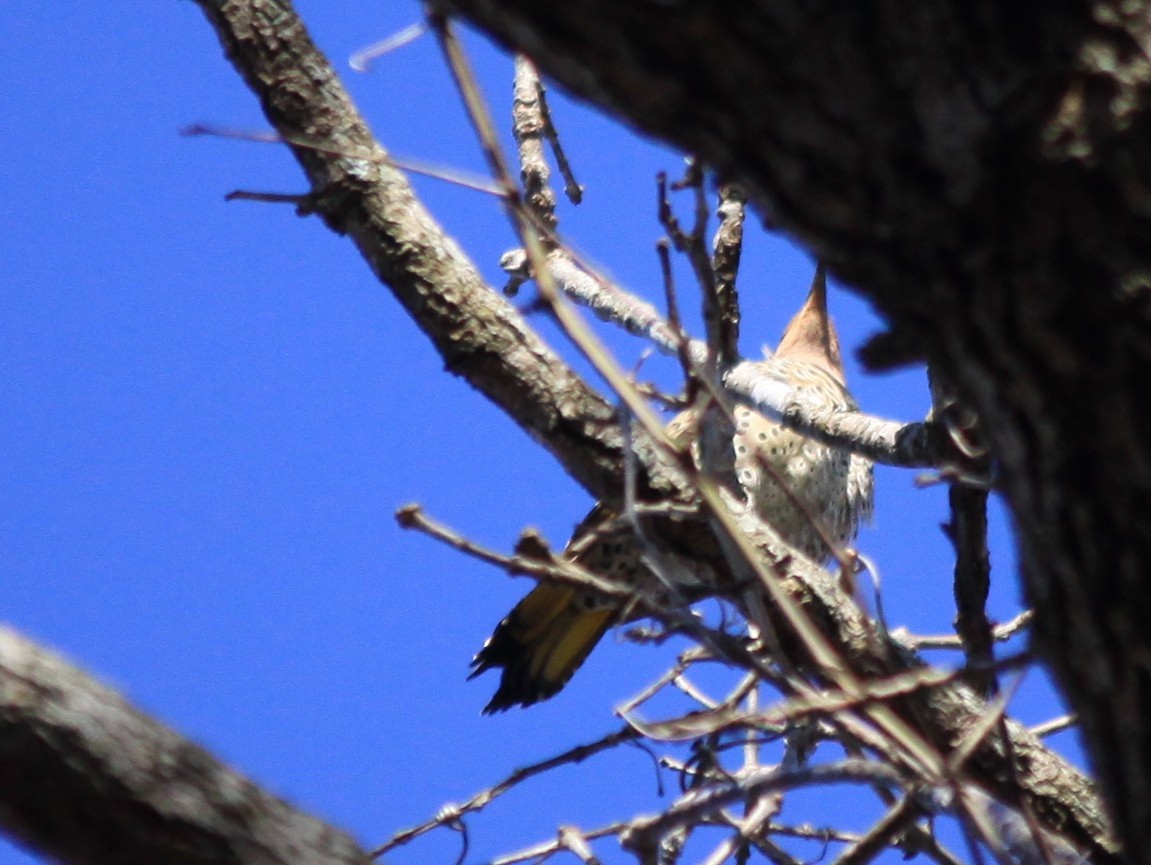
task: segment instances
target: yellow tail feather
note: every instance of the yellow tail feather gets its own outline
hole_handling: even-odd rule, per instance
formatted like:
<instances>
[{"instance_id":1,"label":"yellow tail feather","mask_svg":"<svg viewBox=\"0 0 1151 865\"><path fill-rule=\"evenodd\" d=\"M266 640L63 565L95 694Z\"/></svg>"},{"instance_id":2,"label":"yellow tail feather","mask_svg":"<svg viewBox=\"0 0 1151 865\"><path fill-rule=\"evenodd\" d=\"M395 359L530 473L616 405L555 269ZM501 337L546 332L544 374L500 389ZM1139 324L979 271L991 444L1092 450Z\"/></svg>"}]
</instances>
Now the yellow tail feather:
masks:
<instances>
[{"instance_id":1,"label":"yellow tail feather","mask_svg":"<svg viewBox=\"0 0 1151 865\"><path fill-rule=\"evenodd\" d=\"M595 602L583 603L589 598L565 587L541 583L526 596L499 625L472 662L473 669L470 678L494 667L502 668L500 686L483 712L488 713L505 710L516 704L527 706L554 695L564 686L617 618L618 610Z\"/></svg>"}]
</instances>

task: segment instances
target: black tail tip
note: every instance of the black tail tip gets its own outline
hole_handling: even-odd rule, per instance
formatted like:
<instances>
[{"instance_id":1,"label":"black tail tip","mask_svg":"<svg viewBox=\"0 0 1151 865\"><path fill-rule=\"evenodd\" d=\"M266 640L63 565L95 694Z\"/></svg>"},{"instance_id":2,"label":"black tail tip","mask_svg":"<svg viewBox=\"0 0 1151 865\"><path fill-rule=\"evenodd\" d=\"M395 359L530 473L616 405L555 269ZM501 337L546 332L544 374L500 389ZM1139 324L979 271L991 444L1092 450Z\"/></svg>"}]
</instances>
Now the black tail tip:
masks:
<instances>
[{"instance_id":1,"label":"black tail tip","mask_svg":"<svg viewBox=\"0 0 1151 865\"><path fill-rule=\"evenodd\" d=\"M527 661L502 663L494 662L489 658L484 658L482 651L471 663L472 668L467 678L470 681L490 669L501 668L501 673L499 685L495 693L482 710L482 714L490 715L504 712L515 706L528 707L553 696L563 687L563 683L544 681L531 675Z\"/></svg>"}]
</instances>

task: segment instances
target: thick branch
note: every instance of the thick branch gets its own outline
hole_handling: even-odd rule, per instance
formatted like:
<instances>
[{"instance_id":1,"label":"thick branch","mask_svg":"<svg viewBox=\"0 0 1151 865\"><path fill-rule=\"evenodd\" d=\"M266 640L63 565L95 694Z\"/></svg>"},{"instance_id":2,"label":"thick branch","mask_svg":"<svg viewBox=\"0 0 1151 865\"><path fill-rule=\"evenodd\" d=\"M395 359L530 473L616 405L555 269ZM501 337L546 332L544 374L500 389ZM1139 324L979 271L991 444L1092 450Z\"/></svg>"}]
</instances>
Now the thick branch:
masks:
<instances>
[{"instance_id":1,"label":"thick branch","mask_svg":"<svg viewBox=\"0 0 1151 865\"><path fill-rule=\"evenodd\" d=\"M754 361L740 361L724 377L724 384L733 396L743 399L760 412L815 439L883 464L901 467L937 467L967 463L965 456L952 446L944 428L932 423L902 423L855 412L845 412L802 403L795 388L786 381L765 377ZM567 296L592 310L601 319L612 321L632 334L648 339L663 353L676 357L680 351L677 335L652 304L579 267L568 252L561 249L548 253L548 272ZM501 259L501 265L516 282L531 278L525 251L519 249L507 251ZM701 369L708 355L705 342L693 339L686 346L688 358Z\"/></svg>"},{"instance_id":2,"label":"thick branch","mask_svg":"<svg viewBox=\"0 0 1151 865\"><path fill-rule=\"evenodd\" d=\"M859 412L846 412L803 402L801 390L786 381L763 376L755 362L741 362L727 374L723 382L729 391L744 398L760 412L815 439L883 464L905 467L939 466L949 459L954 460L961 455L946 447L947 441L942 429L931 423L903 423L875 417Z\"/></svg>"},{"instance_id":3,"label":"thick branch","mask_svg":"<svg viewBox=\"0 0 1151 865\"><path fill-rule=\"evenodd\" d=\"M473 264L423 207L401 172L390 164L324 56L316 49L299 19L278 0L252 0L246 3L199 0L234 65L259 99L268 119L289 145L313 186L311 209L321 214L333 230L350 235L369 265L389 287L440 352L449 371L466 379L558 458L567 471L596 497L611 497L622 485L622 440L612 407L592 390L529 329L518 312L483 281ZM641 430L635 437L642 467L641 486L650 497L667 497L680 489L669 466L660 463Z\"/></svg>"},{"instance_id":4,"label":"thick branch","mask_svg":"<svg viewBox=\"0 0 1151 865\"><path fill-rule=\"evenodd\" d=\"M4 830L39 852L72 865L336 865L366 865L370 860L351 838L339 830L292 808L143 713L69 664L5 628L0 628L0 790L0 822Z\"/></svg>"}]
</instances>

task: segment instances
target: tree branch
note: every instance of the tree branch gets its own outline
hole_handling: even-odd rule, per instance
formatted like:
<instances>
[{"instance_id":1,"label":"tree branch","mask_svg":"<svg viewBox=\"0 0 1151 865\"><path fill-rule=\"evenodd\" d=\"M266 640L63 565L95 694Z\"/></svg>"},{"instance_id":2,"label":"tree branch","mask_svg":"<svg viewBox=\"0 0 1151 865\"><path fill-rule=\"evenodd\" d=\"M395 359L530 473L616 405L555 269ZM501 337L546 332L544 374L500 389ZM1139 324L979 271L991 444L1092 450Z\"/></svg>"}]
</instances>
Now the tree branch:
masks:
<instances>
[{"instance_id":1,"label":"tree branch","mask_svg":"<svg viewBox=\"0 0 1151 865\"><path fill-rule=\"evenodd\" d=\"M216 31L230 61L259 98L266 116L289 146L312 184L309 211L318 213L335 232L349 235L371 268L386 283L441 354L449 371L462 377L500 407L596 497L609 497L621 490L623 442L613 409L535 335L515 309L484 282L472 263L422 206L402 173L394 167L361 118L327 60L312 43L301 21L284 3L272 0L231 3L220 0L198 0ZM641 430L633 438L641 464L640 491L652 499L673 496L683 486L668 462L661 460Z\"/></svg>"},{"instance_id":2,"label":"tree branch","mask_svg":"<svg viewBox=\"0 0 1151 865\"><path fill-rule=\"evenodd\" d=\"M797 397L796 389L786 382L764 376L754 360L738 362L724 377L724 385L733 396L742 398L761 413L826 444L863 456L882 464L908 468L917 467L965 466L971 461L953 445L943 426L928 422L903 423L856 412L847 412L807 405ZM565 294L603 319L614 322L632 334L649 340L662 352L673 357L679 353L679 338L653 305L577 265L569 252L560 248L548 254L548 272ZM500 265L517 283L531 277L525 251L516 248L503 254ZM689 340L686 349L693 364L702 368L708 353L703 340Z\"/></svg>"},{"instance_id":3,"label":"tree branch","mask_svg":"<svg viewBox=\"0 0 1151 865\"><path fill-rule=\"evenodd\" d=\"M83 865L365 865L369 858L346 833L296 810L215 759L205 751L131 706L122 697L8 628L0 627L0 818L5 831L32 848L56 860Z\"/></svg>"}]
</instances>

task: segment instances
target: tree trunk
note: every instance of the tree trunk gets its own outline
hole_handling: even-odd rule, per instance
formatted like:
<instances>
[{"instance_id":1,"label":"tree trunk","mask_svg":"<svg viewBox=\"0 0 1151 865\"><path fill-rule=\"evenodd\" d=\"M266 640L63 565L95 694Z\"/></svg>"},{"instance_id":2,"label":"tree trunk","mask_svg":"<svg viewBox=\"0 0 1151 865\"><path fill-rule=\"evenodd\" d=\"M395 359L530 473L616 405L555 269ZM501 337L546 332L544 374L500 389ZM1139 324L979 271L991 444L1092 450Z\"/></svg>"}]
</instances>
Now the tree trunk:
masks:
<instances>
[{"instance_id":1,"label":"tree trunk","mask_svg":"<svg viewBox=\"0 0 1151 865\"><path fill-rule=\"evenodd\" d=\"M867 0L839 4L752 0L739 4L439 0L442 8L462 14L510 46L523 50L560 83L653 134L692 151L745 187L768 221L791 233L886 314L895 332L947 375L980 416L1017 527L1026 595L1037 611L1033 641L1081 718L1084 734L1130 861L1151 861L1151 460L1151 167L1151 54L1151 4L1144 2L1005 3L982 0L912 4Z\"/></svg>"}]
</instances>

